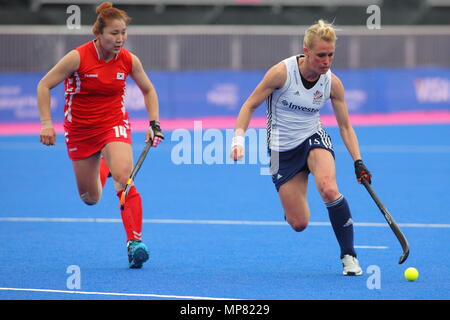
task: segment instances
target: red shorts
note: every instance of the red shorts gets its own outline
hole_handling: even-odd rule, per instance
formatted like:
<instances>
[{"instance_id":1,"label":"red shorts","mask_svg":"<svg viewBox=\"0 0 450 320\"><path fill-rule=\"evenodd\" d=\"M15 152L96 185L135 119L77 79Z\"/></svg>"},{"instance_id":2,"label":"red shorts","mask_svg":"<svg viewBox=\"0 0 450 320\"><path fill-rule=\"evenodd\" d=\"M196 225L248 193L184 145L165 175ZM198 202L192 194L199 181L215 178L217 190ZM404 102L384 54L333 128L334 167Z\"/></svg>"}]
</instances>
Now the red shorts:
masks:
<instances>
[{"instance_id":1,"label":"red shorts","mask_svg":"<svg viewBox=\"0 0 450 320\"><path fill-rule=\"evenodd\" d=\"M68 154L71 160L81 160L87 158L100 151L109 143L115 141L124 142L130 144L132 143L131 131L128 117L126 117L121 125L116 125L109 127L103 128L85 129L81 130L78 128L70 128L65 125L65 135Z\"/></svg>"}]
</instances>

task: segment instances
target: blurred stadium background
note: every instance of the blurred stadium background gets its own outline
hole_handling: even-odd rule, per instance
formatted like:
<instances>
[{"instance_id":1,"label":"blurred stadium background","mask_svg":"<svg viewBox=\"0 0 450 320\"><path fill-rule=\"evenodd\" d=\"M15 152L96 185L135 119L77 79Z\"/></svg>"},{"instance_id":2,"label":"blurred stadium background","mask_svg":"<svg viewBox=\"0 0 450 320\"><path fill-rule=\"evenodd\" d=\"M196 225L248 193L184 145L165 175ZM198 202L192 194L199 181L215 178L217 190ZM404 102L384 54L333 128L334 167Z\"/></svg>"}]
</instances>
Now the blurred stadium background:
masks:
<instances>
[{"instance_id":1,"label":"blurred stadium background","mask_svg":"<svg viewBox=\"0 0 450 320\"><path fill-rule=\"evenodd\" d=\"M321 18L334 22L339 29L337 48L333 69L346 85L349 110L354 114L406 112L448 112L450 108L450 18L450 0L384 0L165 0L116 0L114 5L127 11L133 19L129 29L127 48L140 57L158 91L161 102L161 117L165 119L194 118L214 116L235 116L244 100L270 66L287 57L301 52L303 33L306 27ZM75 47L93 38L91 27L96 18L95 7L102 1L82 0L22 0L0 2L0 125L7 123L32 123L38 121L35 92L37 82L62 56ZM132 119L146 118L144 105L136 86L130 82L127 93L127 105ZM63 93L61 88L52 91L55 122L63 120ZM375 3L380 9L380 29L368 28L368 21L373 14L368 8ZM80 9L80 28L68 27L72 12L67 9L74 4ZM263 107L257 115L264 116ZM328 107L323 114L332 113Z\"/></svg>"}]
</instances>

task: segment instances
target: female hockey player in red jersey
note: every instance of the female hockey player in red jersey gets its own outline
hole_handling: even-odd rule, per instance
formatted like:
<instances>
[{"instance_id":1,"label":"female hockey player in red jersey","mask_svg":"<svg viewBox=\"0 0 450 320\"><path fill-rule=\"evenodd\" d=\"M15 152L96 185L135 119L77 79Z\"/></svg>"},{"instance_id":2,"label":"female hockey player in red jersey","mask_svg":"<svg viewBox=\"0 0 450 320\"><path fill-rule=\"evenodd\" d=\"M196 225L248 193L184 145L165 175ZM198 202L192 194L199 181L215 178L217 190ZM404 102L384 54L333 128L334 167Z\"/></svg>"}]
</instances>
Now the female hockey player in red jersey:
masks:
<instances>
[{"instance_id":1,"label":"female hockey player in red jersey","mask_svg":"<svg viewBox=\"0 0 450 320\"><path fill-rule=\"evenodd\" d=\"M68 154L72 162L80 197L87 205L94 205L100 200L103 188L108 176L112 176L119 200L133 166L130 124L124 102L126 80L129 75L142 91L150 122L145 141L152 139L154 147L164 139L159 122L159 114L158 97L153 85L147 76L138 57L123 48L127 38L127 26L130 20L126 12L113 7L110 2L104 2L97 7L97 19L93 27L95 39L76 48L63 57L40 81L37 89L38 105L42 127L39 140L45 145L54 145L57 141L51 118L50 103L50 90L63 81L65 85L65 115L64 128ZM148 249L142 241L142 200L134 185L128 193L124 208L121 213L126 233L129 263L129 268L141 268L144 262L148 260Z\"/></svg>"}]
</instances>

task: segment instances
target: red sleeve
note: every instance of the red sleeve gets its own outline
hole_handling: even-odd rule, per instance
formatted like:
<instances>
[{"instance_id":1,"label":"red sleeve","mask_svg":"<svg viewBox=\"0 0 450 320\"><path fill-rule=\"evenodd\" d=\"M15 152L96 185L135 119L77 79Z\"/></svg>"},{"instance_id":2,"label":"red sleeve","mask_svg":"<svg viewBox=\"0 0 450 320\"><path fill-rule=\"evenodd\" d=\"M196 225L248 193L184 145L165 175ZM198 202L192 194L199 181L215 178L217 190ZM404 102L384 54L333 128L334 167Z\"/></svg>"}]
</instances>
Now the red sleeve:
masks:
<instances>
[{"instance_id":1,"label":"red sleeve","mask_svg":"<svg viewBox=\"0 0 450 320\"><path fill-rule=\"evenodd\" d=\"M132 54L127 50L123 50L125 64L127 68L127 72L129 75L132 71Z\"/></svg>"},{"instance_id":2,"label":"red sleeve","mask_svg":"<svg viewBox=\"0 0 450 320\"><path fill-rule=\"evenodd\" d=\"M86 63L86 53L88 49L89 51L89 46L92 46L91 40L90 42L84 44L74 49L77 50L80 56L80 60L79 67L77 71L78 73L82 72L84 67Z\"/></svg>"}]
</instances>

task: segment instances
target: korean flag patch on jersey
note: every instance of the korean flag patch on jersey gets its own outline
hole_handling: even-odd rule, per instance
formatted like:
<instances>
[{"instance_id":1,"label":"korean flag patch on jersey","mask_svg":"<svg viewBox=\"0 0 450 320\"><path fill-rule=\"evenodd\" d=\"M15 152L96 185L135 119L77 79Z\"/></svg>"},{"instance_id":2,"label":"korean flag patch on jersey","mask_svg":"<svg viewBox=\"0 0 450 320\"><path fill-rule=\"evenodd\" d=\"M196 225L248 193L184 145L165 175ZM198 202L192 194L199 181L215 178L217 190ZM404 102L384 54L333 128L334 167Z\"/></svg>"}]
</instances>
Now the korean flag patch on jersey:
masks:
<instances>
[{"instance_id":1,"label":"korean flag patch on jersey","mask_svg":"<svg viewBox=\"0 0 450 320\"><path fill-rule=\"evenodd\" d=\"M125 76L125 74L123 73L119 73L121 72L117 73L117 80L124 80Z\"/></svg>"}]
</instances>

